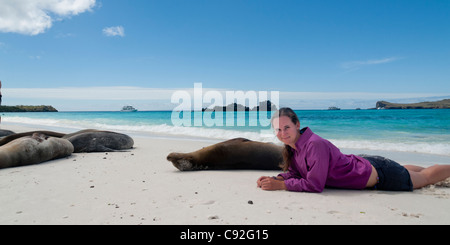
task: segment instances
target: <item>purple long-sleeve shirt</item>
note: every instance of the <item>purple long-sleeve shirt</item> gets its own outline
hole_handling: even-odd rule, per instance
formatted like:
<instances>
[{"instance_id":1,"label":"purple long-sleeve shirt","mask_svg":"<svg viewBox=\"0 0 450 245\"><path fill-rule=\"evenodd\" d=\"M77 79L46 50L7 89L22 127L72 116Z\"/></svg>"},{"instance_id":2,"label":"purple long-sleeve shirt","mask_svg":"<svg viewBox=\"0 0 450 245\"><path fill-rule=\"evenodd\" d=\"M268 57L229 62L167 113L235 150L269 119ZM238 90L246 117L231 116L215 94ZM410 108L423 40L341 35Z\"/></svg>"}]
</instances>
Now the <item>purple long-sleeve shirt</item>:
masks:
<instances>
[{"instance_id":1,"label":"purple long-sleeve shirt","mask_svg":"<svg viewBox=\"0 0 450 245\"><path fill-rule=\"evenodd\" d=\"M296 143L297 150L293 149L294 153L288 172L280 174L284 179L285 185L289 191L308 192L322 192L326 186L331 187L350 189L364 189L366 186L372 171L372 166L369 161L361 157L353 155L346 155L340 152L338 148L328 141L315 134L308 128L304 128L301 135Z\"/></svg>"}]
</instances>

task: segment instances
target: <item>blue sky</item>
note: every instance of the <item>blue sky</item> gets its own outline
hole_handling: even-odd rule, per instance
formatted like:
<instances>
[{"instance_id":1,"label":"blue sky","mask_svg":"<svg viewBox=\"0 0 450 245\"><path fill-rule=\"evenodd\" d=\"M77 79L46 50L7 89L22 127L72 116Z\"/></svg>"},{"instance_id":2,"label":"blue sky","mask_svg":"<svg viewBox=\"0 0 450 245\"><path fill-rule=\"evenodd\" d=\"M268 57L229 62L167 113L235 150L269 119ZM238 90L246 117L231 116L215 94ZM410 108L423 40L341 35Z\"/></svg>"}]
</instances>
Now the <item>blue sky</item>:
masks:
<instances>
[{"instance_id":1,"label":"blue sky","mask_svg":"<svg viewBox=\"0 0 450 245\"><path fill-rule=\"evenodd\" d=\"M50 0L0 0L0 79L3 83L4 104L40 104L51 103L64 110L113 109L122 104L133 103L145 109L159 109L170 104L170 98L153 98L162 89L166 91L193 88L194 83L202 83L204 88L233 90L282 91L280 100L300 108L315 107L307 103L295 102L295 96L284 96L287 92L314 93L324 102L320 106L358 107L358 102L363 107L379 99L397 99L443 98L450 93L450 1L446 0L354 0L329 0L313 1L291 0L137 0L130 1L116 0L74 0L70 1ZM52 96L51 90L69 91L121 91L125 86L134 91L148 91L148 97L133 96L109 98L106 92L78 100L72 95L67 98ZM35 96L31 88L40 88L40 95Z\"/></svg>"}]
</instances>

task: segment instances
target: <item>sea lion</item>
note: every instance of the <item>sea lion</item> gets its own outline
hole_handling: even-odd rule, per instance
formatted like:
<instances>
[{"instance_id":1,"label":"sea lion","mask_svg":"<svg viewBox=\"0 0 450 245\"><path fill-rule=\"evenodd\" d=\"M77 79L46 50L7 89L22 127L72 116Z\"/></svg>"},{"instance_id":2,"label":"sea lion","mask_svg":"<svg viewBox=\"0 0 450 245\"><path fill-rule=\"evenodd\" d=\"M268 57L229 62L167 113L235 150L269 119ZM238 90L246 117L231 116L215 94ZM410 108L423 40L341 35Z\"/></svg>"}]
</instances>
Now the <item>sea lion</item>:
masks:
<instances>
[{"instance_id":1,"label":"sea lion","mask_svg":"<svg viewBox=\"0 0 450 245\"><path fill-rule=\"evenodd\" d=\"M9 130L0 130L0 138L3 137L8 136L14 134L15 134L15 133Z\"/></svg>"},{"instance_id":2,"label":"sea lion","mask_svg":"<svg viewBox=\"0 0 450 245\"><path fill-rule=\"evenodd\" d=\"M75 149L74 153L87 152L109 152L130 149L133 147L134 143L133 139L127 135L108 131L102 131L90 129L83 130L73 133L69 134L65 134L51 131L33 131L10 135L0 139L0 146L4 145L16 139L26 136L30 136L36 133L59 138L67 139L73 144Z\"/></svg>"},{"instance_id":3,"label":"sea lion","mask_svg":"<svg viewBox=\"0 0 450 245\"><path fill-rule=\"evenodd\" d=\"M43 134L47 136L55 137L60 138L64 136L65 134L55 132L51 131L30 131L32 132L27 132L21 133L11 134L7 136L0 139L0 146L2 146L10 142L19 138L27 136L31 136L34 134Z\"/></svg>"},{"instance_id":4,"label":"sea lion","mask_svg":"<svg viewBox=\"0 0 450 245\"><path fill-rule=\"evenodd\" d=\"M46 134L35 133L31 136L27 136L16 139L0 147L0 169L5 168L22 166L36 164L51 160L72 155L74 149L72 144L68 140L54 137L48 137Z\"/></svg>"},{"instance_id":5,"label":"sea lion","mask_svg":"<svg viewBox=\"0 0 450 245\"><path fill-rule=\"evenodd\" d=\"M282 152L284 147L269 143L264 143L241 138L236 138L206 147L197 151L189 153L171 153L167 156L167 160L172 162L175 167L182 171L209 170L251 169L254 170L280 170L279 166L283 161Z\"/></svg>"},{"instance_id":6,"label":"sea lion","mask_svg":"<svg viewBox=\"0 0 450 245\"><path fill-rule=\"evenodd\" d=\"M133 148L134 143L133 139L129 136L124 134L107 131L102 131L89 129L76 132L72 134L68 134L62 137L63 139L67 139L73 144L75 153L86 152L109 152L125 150Z\"/></svg>"}]
</instances>

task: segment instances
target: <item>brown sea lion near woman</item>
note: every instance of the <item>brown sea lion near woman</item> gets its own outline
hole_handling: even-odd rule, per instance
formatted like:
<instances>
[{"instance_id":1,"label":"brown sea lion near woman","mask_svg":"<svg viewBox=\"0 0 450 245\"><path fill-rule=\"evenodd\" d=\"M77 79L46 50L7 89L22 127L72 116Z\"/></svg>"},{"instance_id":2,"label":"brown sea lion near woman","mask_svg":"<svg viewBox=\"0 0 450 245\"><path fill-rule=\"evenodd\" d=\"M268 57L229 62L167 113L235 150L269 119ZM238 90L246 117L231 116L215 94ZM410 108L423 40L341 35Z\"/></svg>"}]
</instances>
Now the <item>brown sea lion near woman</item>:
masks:
<instances>
[{"instance_id":1,"label":"brown sea lion near woman","mask_svg":"<svg viewBox=\"0 0 450 245\"><path fill-rule=\"evenodd\" d=\"M171 153L167 156L167 160L172 162L175 167L182 171L209 170L245 169L254 170L280 170L279 166L283 160L282 153L283 147L270 143L264 143L241 138L236 138L206 147L197 151L189 153Z\"/></svg>"}]
</instances>

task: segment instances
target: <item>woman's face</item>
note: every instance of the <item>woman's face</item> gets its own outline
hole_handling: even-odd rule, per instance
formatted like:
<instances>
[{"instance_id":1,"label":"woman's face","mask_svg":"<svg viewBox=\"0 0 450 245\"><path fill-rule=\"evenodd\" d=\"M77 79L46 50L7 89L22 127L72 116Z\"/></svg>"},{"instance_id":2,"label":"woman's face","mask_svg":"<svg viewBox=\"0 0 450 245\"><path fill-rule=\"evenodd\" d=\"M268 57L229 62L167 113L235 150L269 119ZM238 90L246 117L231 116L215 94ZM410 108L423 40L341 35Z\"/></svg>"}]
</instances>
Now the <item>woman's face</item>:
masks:
<instances>
[{"instance_id":1,"label":"woman's face","mask_svg":"<svg viewBox=\"0 0 450 245\"><path fill-rule=\"evenodd\" d=\"M278 139L282 142L287 145L294 146L298 137L297 137L299 134L300 124L298 121L295 125L290 118L286 116L282 116L278 118L274 118L273 123L273 127L277 136Z\"/></svg>"}]
</instances>

